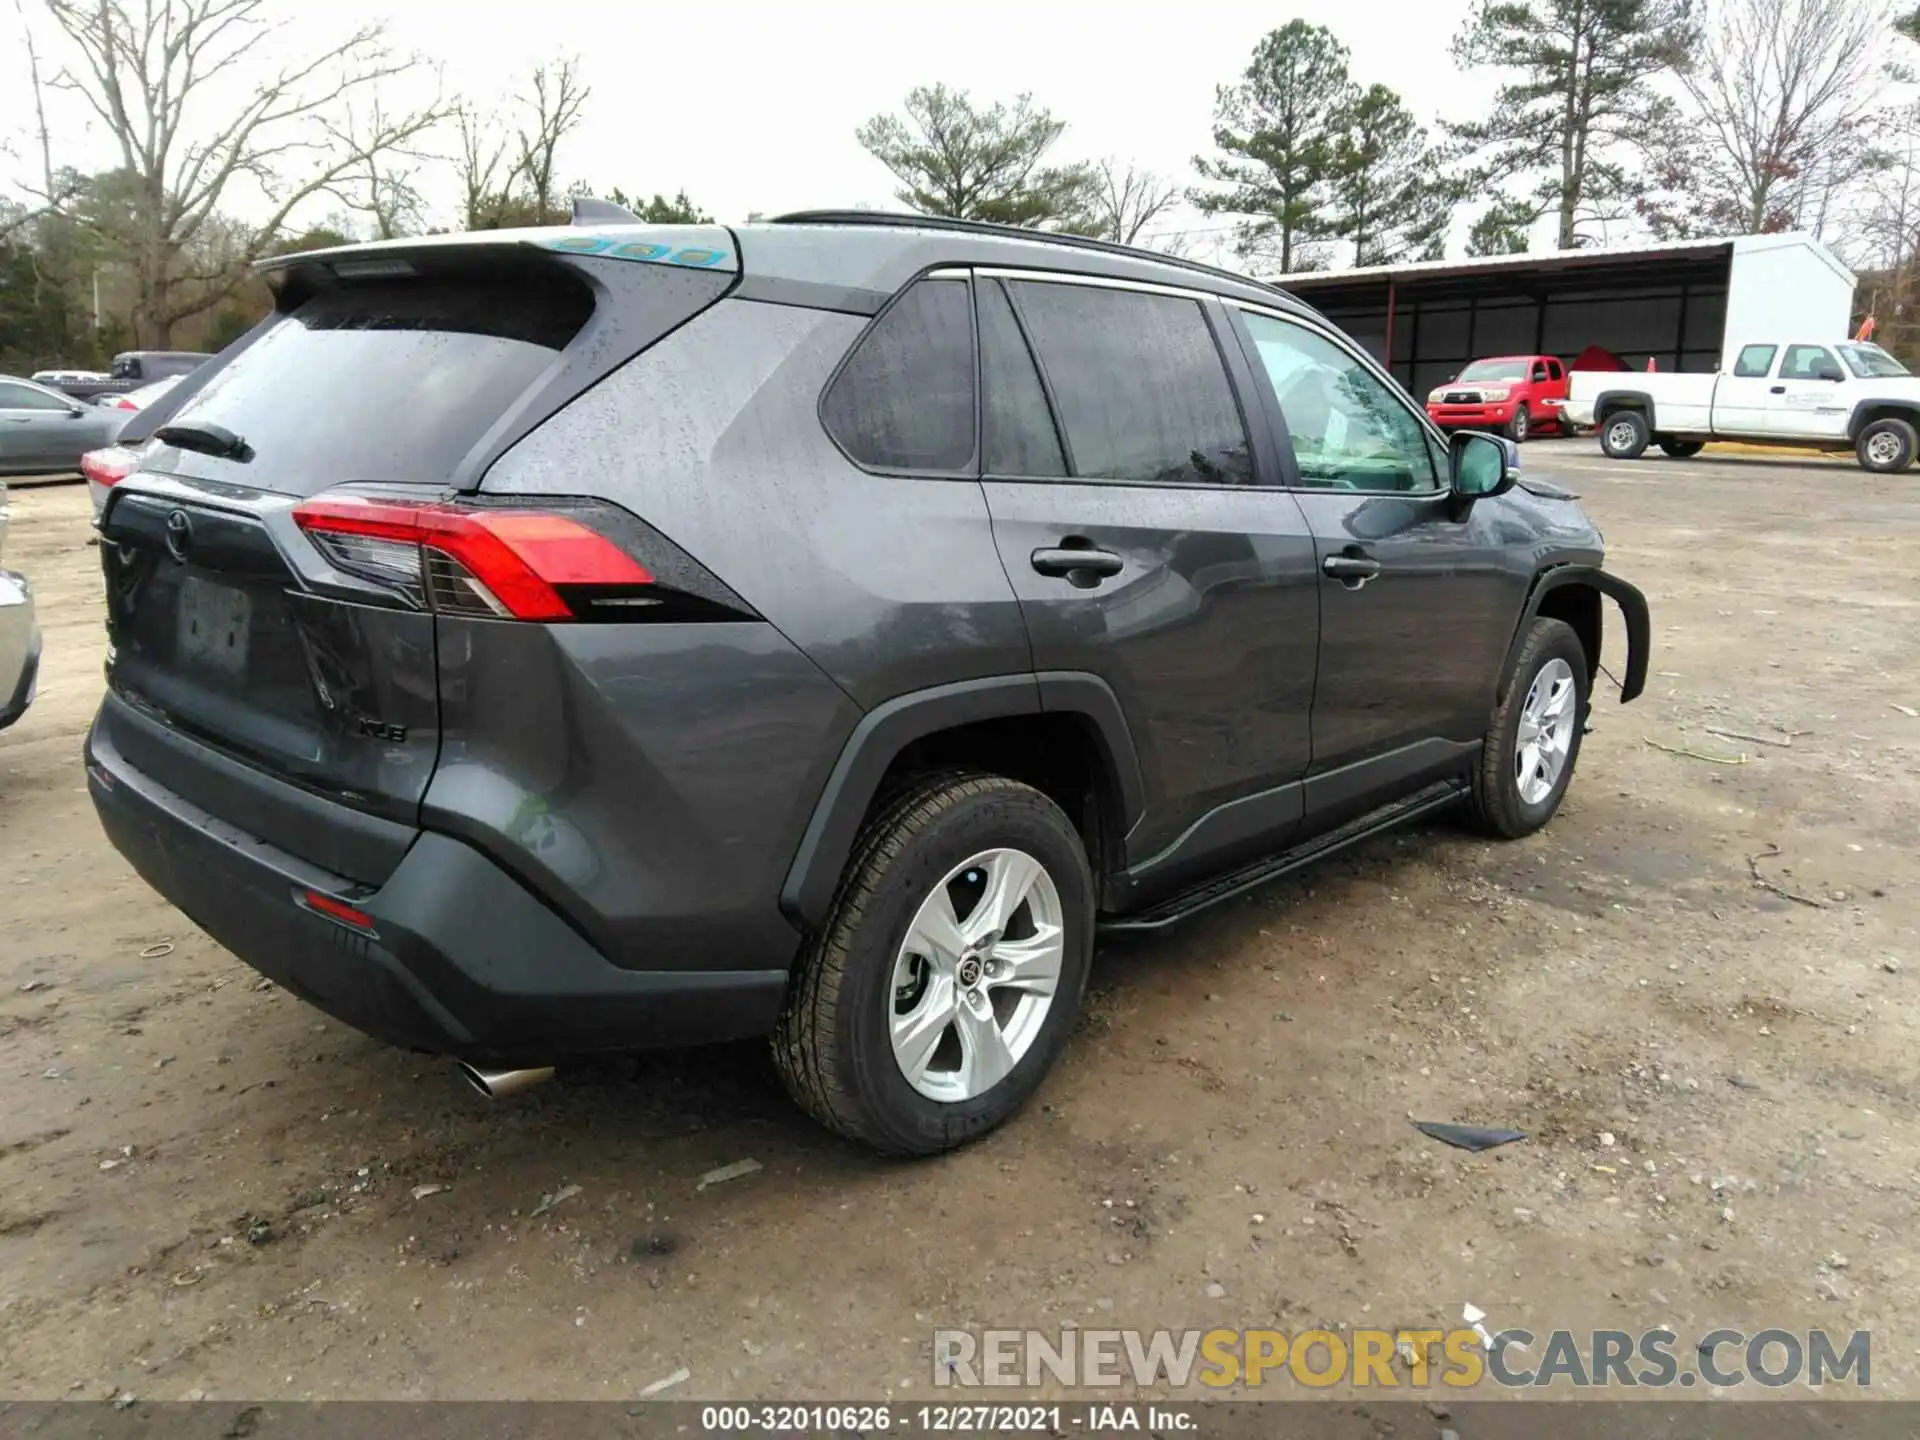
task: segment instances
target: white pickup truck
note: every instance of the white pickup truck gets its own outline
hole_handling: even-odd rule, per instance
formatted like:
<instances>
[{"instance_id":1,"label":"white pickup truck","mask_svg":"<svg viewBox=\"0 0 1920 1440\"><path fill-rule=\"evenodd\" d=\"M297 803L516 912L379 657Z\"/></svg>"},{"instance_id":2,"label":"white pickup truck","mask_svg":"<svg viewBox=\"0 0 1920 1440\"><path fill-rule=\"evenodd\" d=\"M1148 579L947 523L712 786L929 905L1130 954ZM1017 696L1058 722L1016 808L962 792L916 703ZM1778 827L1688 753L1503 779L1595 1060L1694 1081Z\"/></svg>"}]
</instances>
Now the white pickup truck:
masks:
<instances>
[{"instance_id":1,"label":"white pickup truck","mask_svg":"<svg viewBox=\"0 0 1920 1440\"><path fill-rule=\"evenodd\" d=\"M1597 428L1602 450L1612 458L1637 459L1651 442L1676 459L1694 455L1710 440L1735 439L1838 451L1853 450L1862 468L1889 474L1908 469L1920 448L1920 380L1880 346L1856 341L1747 343L1739 351L1732 369L1714 374L1574 370L1564 414L1573 428Z\"/></svg>"}]
</instances>

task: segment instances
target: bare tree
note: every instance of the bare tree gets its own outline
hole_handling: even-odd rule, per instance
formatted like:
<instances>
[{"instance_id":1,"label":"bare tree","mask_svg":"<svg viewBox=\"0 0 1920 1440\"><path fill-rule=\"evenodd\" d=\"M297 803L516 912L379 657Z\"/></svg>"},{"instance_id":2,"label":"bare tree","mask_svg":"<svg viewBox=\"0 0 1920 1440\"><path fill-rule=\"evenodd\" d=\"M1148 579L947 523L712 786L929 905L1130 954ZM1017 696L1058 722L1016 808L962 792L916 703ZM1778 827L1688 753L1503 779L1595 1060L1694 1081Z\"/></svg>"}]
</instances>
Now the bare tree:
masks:
<instances>
[{"instance_id":1,"label":"bare tree","mask_svg":"<svg viewBox=\"0 0 1920 1440\"><path fill-rule=\"evenodd\" d=\"M1920 99L1883 112L1874 122L1873 150L1860 184L1857 213L1850 228L1857 243L1865 312L1875 318L1874 338L1903 359L1920 358L1920 258Z\"/></svg>"},{"instance_id":2,"label":"bare tree","mask_svg":"<svg viewBox=\"0 0 1920 1440\"><path fill-rule=\"evenodd\" d=\"M470 230L488 228L493 224L498 198L509 185L512 168L506 159L507 139L491 127L472 103L463 101L454 112L460 149L455 161L461 186L464 228Z\"/></svg>"},{"instance_id":3,"label":"bare tree","mask_svg":"<svg viewBox=\"0 0 1920 1440\"><path fill-rule=\"evenodd\" d=\"M42 217L56 213L78 188L79 180L74 172L57 173L52 159L51 136L46 113L43 81L37 45L21 0L16 0L16 10L19 15L35 112L34 140L38 151L38 173L36 181L19 187L35 198L36 204L8 208L0 217L0 242ZM13 153L9 145L0 148L9 156Z\"/></svg>"},{"instance_id":4,"label":"bare tree","mask_svg":"<svg viewBox=\"0 0 1920 1440\"><path fill-rule=\"evenodd\" d=\"M376 96L363 119L350 105L344 125L334 134L337 143L359 158L354 170L345 178L343 201L351 211L368 216L376 239L387 240L421 232L425 227L426 204L414 180L420 164L433 157L407 143L383 148L369 147L367 137L388 133L392 125L380 100Z\"/></svg>"},{"instance_id":5,"label":"bare tree","mask_svg":"<svg viewBox=\"0 0 1920 1440\"><path fill-rule=\"evenodd\" d=\"M117 147L129 202L114 209L127 231L111 237L124 250L135 281L135 328L144 344L166 345L176 322L217 305L244 284L246 269L283 234L294 211L318 195L337 195L369 158L400 150L436 124L446 113L437 102L349 133L341 116L346 100L413 72L420 62L389 52L377 25L283 65L273 65L271 41L283 30L264 0L47 0L47 11L77 55L46 87L76 94L87 104ZM233 245L198 246L234 184L244 178L267 196L266 218L246 226ZM223 72L248 74L252 92L221 114L208 114L214 99L208 82ZM217 272L188 257L210 247L222 258Z\"/></svg>"},{"instance_id":6,"label":"bare tree","mask_svg":"<svg viewBox=\"0 0 1920 1440\"><path fill-rule=\"evenodd\" d=\"M1110 158L1095 163L1089 202L1089 235L1128 245L1136 245L1148 227L1178 204L1181 197L1179 187L1157 174Z\"/></svg>"},{"instance_id":7,"label":"bare tree","mask_svg":"<svg viewBox=\"0 0 1920 1440\"><path fill-rule=\"evenodd\" d=\"M1884 0L1720 0L1694 52L1678 73L1689 102L1675 132L1661 148L1657 179L1672 199L1641 206L1656 231L1668 234L1765 232L1820 224L1833 191L1858 175L1868 156L1866 124L1878 107L1883 87L1880 53L1890 14Z\"/></svg>"},{"instance_id":8,"label":"bare tree","mask_svg":"<svg viewBox=\"0 0 1920 1440\"><path fill-rule=\"evenodd\" d=\"M583 107L591 92L580 78L577 57L537 66L531 76L531 93L520 100L527 117L516 131L517 153L514 175L525 182L535 205L536 224L548 224L561 196L557 181L557 153L562 140L581 123Z\"/></svg>"}]
</instances>

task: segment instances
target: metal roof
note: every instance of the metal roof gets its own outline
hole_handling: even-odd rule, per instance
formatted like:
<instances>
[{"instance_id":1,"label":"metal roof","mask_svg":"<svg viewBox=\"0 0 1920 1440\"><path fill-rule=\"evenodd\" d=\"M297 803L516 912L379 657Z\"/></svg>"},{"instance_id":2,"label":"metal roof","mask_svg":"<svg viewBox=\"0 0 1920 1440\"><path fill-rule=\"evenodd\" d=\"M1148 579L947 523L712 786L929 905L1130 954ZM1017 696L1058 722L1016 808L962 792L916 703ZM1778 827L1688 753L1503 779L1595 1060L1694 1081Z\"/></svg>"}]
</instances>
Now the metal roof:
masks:
<instances>
[{"instance_id":1,"label":"metal roof","mask_svg":"<svg viewBox=\"0 0 1920 1440\"><path fill-rule=\"evenodd\" d=\"M1735 252L1804 247L1838 274L1852 280L1852 273L1819 239L1800 231L1779 234L1723 237L1656 244L1641 242L1565 250L1404 263L1329 271L1299 272L1278 277L1272 282L1310 299L1325 292L1363 289L1376 284L1440 284L1490 277L1496 280L1533 274L1563 284L1573 271L1610 271L1609 280L1643 269L1655 280L1663 270L1679 274L1728 260Z\"/></svg>"}]
</instances>

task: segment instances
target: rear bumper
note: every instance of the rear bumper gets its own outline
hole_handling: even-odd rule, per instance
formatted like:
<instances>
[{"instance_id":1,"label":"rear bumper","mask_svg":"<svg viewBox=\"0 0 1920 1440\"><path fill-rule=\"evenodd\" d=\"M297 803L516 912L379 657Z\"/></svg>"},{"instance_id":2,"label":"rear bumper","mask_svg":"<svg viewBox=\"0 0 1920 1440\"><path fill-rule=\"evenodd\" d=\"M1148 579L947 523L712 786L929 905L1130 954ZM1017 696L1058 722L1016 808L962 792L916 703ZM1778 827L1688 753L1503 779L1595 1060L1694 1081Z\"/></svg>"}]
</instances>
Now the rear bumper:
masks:
<instances>
[{"instance_id":1,"label":"rear bumper","mask_svg":"<svg viewBox=\"0 0 1920 1440\"><path fill-rule=\"evenodd\" d=\"M628 970L611 964L567 923L475 848L445 835L423 831L381 886L360 886L269 845L187 801L130 765L114 745L107 727L96 721L86 751L89 790L109 839L149 884L240 959L298 996L355 1028L397 1046L494 1064L542 1064L590 1054L697 1044L764 1034L773 1028L787 979L785 970ZM310 889L371 916L372 934L313 911L299 900Z\"/></svg>"},{"instance_id":2,"label":"rear bumper","mask_svg":"<svg viewBox=\"0 0 1920 1440\"><path fill-rule=\"evenodd\" d=\"M20 719L35 698L42 646L31 589L24 577L12 571L0 571L0 730Z\"/></svg>"}]
</instances>

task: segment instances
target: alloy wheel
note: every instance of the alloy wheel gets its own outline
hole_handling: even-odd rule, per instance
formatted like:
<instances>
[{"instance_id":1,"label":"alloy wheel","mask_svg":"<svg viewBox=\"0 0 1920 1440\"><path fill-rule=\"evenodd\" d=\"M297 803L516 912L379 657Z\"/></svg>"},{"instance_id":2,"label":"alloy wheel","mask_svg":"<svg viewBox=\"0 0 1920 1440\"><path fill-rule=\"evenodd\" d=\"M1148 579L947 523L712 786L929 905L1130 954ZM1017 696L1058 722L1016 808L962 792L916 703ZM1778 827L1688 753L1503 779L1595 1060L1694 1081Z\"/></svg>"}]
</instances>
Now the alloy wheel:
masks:
<instances>
[{"instance_id":1,"label":"alloy wheel","mask_svg":"<svg viewBox=\"0 0 1920 1440\"><path fill-rule=\"evenodd\" d=\"M1515 744L1514 774L1521 799L1528 805L1538 805L1552 792L1566 767L1578 718L1576 711L1577 687L1572 668L1563 658L1550 659L1534 677L1518 722Z\"/></svg>"},{"instance_id":2,"label":"alloy wheel","mask_svg":"<svg viewBox=\"0 0 1920 1440\"><path fill-rule=\"evenodd\" d=\"M889 1032L895 1059L908 1083L925 1097L950 1104L975 1099L1007 1077L1037 1040L1058 990L1065 951L1063 909L1057 887L1041 862L1023 851L1008 848L984 851L955 866L931 891L916 912L897 955L890 992Z\"/></svg>"}]
</instances>

